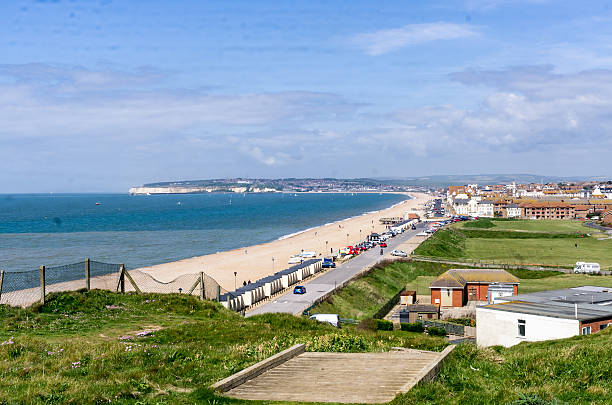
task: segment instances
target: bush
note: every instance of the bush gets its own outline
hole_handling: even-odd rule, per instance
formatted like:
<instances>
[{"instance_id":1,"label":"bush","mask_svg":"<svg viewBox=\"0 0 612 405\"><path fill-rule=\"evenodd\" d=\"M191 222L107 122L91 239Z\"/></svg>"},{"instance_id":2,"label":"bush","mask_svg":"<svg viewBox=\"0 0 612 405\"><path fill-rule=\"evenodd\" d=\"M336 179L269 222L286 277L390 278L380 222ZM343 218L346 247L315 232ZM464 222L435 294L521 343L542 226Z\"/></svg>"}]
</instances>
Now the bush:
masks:
<instances>
[{"instance_id":1,"label":"bush","mask_svg":"<svg viewBox=\"0 0 612 405\"><path fill-rule=\"evenodd\" d=\"M461 318L450 318L445 320L446 322L467 326L476 327L476 320L471 318L465 317Z\"/></svg>"},{"instance_id":2,"label":"bush","mask_svg":"<svg viewBox=\"0 0 612 405\"><path fill-rule=\"evenodd\" d=\"M371 319L365 319L360 322L357 326L358 331L359 330L364 330L373 331L377 330L377 326L378 326L377 320L373 319L369 318Z\"/></svg>"},{"instance_id":3,"label":"bush","mask_svg":"<svg viewBox=\"0 0 612 405\"><path fill-rule=\"evenodd\" d=\"M432 336L442 336L442 337L446 336L446 330L442 328L434 327L433 326L428 328L428 334Z\"/></svg>"},{"instance_id":4,"label":"bush","mask_svg":"<svg viewBox=\"0 0 612 405\"><path fill-rule=\"evenodd\" d=\"M401 330L404 331L422 333L424 332L424 328L423 324L416 322L418 323L402 323L401 326Z\"/></svg>"},{"instance_id":5,"label":"bush","mask_svg":"<svg viewBox=\"0 0 612 405\"><path fill-rule=\"evenodd\" d=\"M392 331L393 329L393 323L390 321L377 319L376 321L377 321L376 329L379 330L388 331Z\"/></svg>"}]
</instances>

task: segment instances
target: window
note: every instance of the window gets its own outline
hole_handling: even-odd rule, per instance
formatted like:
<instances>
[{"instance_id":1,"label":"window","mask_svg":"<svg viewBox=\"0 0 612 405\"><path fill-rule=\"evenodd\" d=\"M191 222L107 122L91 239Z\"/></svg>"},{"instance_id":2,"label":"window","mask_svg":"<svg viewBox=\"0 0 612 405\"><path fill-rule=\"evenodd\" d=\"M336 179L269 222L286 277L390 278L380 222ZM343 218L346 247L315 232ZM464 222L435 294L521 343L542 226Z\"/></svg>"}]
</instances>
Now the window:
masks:
<instances>
[{"instance_id":1,"label":"window","mask_svg":"<svg viewBox=\"0 0 612 405\"><path fill-rule=\"evenodd\" d=\"M525 320L520 320L519 318L518 323L518 336L521 337L525 337L525 328L526 324Z\"/></svg>"},{"instance_id":2,"label":"window","mask_svg":"<svg viewBox=\"0 0 612 405\"><path fill-rule=\"evenodd\" d=\"M600 330L603 330L609 326L611 325L609 324L603 324L601 325L600 326Z\"/></svg>"},{"instance_id":3,"label":"window","mask_svg":"<svg viewBox=\"0 0 612 405\"><path fill-rule=\"evenodd\" d=\"M591 327L589 326L585 327L583 327L582 330L582 335L587 335L591 334Z\"/></svg>"}]
</instances>

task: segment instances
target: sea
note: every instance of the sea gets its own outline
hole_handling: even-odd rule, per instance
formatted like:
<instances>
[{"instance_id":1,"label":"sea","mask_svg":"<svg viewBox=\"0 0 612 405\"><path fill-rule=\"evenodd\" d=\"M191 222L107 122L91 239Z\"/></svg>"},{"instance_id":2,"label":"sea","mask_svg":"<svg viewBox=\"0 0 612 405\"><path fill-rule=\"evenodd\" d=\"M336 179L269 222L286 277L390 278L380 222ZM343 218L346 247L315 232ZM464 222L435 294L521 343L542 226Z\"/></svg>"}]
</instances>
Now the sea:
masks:
<instances>
[{"instance_id":1,"label":"sea","mask_svg":"<svg viewBox=\"0 0 612 405\"><path fill-rule=\"evenodd\" d=\"M36 194L0 195L0 269L7 271L25 271L37 269L40 265L53 266L74 263L86 258L109 263L124 263L128 269L147 266L244 247L276 240L318 226L390 207L410 197L398 194L358 193L306 193L302 194L276 193L254 194L213 193L207 194L156 195L100 194Z\"/></svg>"}]
</instances>

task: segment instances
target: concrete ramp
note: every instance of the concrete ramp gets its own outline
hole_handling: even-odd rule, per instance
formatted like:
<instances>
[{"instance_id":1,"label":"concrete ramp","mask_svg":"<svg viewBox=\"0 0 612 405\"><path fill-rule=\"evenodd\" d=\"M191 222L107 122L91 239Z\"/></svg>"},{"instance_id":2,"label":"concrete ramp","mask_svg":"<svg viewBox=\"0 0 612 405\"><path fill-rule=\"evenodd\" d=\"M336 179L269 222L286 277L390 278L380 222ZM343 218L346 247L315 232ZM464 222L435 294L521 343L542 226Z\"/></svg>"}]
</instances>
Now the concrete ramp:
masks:
<instances>
[{"instance_id":1,"label":"concrete ramp","mask_svg":"<svg viewBox=\"0 0 612 405\"><path fill-rule=\"evenodd\" d=\"M389 402L399 393L406 392L419 382L431 380L437 373L441 361L455 346L450 346L440 353L414 350L408 350L380 353L334 353L304 352L295 355L282 363L272 367L228 390L225 394L231 397L250 400L290 401L303 402L377 403Z\"/></svg>"}]
</instances>

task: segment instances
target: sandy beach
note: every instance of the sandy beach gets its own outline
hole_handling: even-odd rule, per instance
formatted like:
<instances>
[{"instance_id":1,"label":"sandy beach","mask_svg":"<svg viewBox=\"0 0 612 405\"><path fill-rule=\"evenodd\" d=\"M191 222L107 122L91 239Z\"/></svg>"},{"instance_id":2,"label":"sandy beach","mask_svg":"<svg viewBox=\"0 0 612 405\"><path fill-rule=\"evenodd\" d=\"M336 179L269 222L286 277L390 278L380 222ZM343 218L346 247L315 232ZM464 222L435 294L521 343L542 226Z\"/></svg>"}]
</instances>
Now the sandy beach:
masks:
<instances>
[{"instance_id":1,"label":"sandy beach","mask_svg":"<svg viewBox=\"0 0 612 405\"><path fill-rule=\"evenodd\" d=\"M379 224L379 219L383 217L402 217L408 213L415 213L417 208L421 210L425 202L431 198L428 194L418 193L409 193L414 199L406 200L392 207L374 213L370 213L314 228L286 238L266 243L213 254L189 258L139 269L164 282L170 281L182 275L197 273L203 271L214 279L226 290L233 290L235 281L234 272L237 272L236 281L237 285L242 285L243 281L253 281L289 267L288 261L290 257L303 251L315 251L318 257L328 254L333 247L334 253L344 246L354 244L363 239L368 233L384 231L387 226Z\"/></svg>"}]
</instances>

